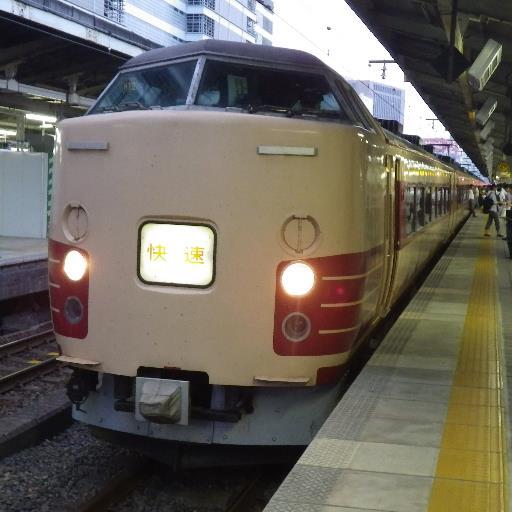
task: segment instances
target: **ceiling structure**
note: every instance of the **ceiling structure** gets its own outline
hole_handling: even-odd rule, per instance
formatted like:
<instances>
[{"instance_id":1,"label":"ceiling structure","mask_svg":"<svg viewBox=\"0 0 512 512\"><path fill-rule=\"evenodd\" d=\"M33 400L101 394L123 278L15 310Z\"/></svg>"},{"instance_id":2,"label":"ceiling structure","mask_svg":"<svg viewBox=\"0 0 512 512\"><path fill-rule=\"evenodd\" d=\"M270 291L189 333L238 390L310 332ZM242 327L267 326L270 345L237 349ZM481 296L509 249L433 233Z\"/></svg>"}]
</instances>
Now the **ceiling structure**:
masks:
<instances>
[{"instance_id":1,"label":"ceiling structure","mask_svg":"<svg viewBox=\"0 0 512 512\"><path fill-rule=\"evenodd\" d=\"M25 138L25 130L41 130L42 121L24 117L29 112L43 114L57 119L81 115L92 104L93 100L111 79L119 67L129 58L155 46L155 44L130 32L123 27L90 13L74 8L60 0L29 0L19 5L19 12L11 12L0 7L0 136L3 131L13 132L20 131L20 117L23 125L21 137Z\"/></svg>"},{"instance_id":2,"label":"ceiling structure","mask_svg":"<svg viewBox=\"0 0 512 512\"><path fill-rule=\"evenodd\" d=\"M503 151L504 146L512 161L512 152L506 147L512 140L512 2L500 0L346 0L349 5L386 48L422 97L483 175L495 176L497 164L508 157ZM475 60L489 38L502 44L502 61L481 92L469 86L467 69ZM495 125L486 140L486 145L490 150L483 148L484 139L480 135L481 128L474 117L489 96L497 98L497 107L491 118Z\"/></svg>"}]
</instances>

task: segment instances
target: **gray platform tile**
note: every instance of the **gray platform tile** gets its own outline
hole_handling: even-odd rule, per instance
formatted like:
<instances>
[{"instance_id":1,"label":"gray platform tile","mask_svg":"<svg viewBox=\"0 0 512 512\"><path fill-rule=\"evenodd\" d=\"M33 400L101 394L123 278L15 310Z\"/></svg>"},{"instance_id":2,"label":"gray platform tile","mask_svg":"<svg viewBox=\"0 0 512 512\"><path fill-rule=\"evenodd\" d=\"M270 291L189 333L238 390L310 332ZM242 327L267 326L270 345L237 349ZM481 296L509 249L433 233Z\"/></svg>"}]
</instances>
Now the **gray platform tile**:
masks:
<instances>
[{"instance_id":1,"label":"gray platform tile","mask_svg":"<svg viewBox=\"0 0 512 512\"><path fill-rule=\"evenodd\" d=\"M435 473L437 460L439 450L437 448L412 446L381 443L370 443L362 442L357 450L351 463L349 469L354 470L366 471L380 473L388 473L405 475L424 476L432 477Z\"/></svg>"},{"instance_id":2,"label":"gray platform tile","mask_svg":"<svg viewBox=\"0 0 512 512\"><path fill-rule=\"evenodd\" d=\"M297 464L333 468L375 472L423 476L434 476L438 452L438 448L412 446L393 444L358 442L334 439L314 439Z\"/></svg>"},{"instance_id":3,"label":"gray platform tile","mask_svg":"<svg viewBox=\"0 0 512 512\"><path fill-rule=\"evenodd\" d=\"M339 470L339 475L336 487L326 497L324 503L329 505L397 512L423 512L427 510L432 481L432 478L424 477L374 473L345 470Z\"/></svg>"},{"instance_id":4,"label":"gray platform tile","mask_svg":"<svg viewBox=\"0 0 512 512\"><path fill-rule=\"evenodd\" d=\"M385 387L380 395L381 397L432 402L447 404L450 398L451 392L451 387L448 385L439 385L423 383L411 382L403 380L392 379Z\"/></svg>"},{"instance_id":5,"label":"gray platform tile","mask_svg":"<svg viewBox=\"0 0 512 512\"><path fill-rule=\"evenodd\" d=\"M394 382L399 382L420 383L447 386L451 386L454 376L454 372L446 370L411 369L409 368L395 368L391 380Z\"/></svg>"},{"instance_id":6,"label":"gray platform tile","mask_svg":"<svg viewBox=\"0 0 512 512\"><path fill-rule=\"evenodd\" d=\"M369 366L367 365L352 384L344 396L350 395L363 394L379 394L387 383L391 381L395 373L395 368L382 366Z\"/></svg>"},{"instance_id":7,"label":"gray platform tile","mask_svg":"<svg viewBox=\"0 0 512 512\"><path fill-rule=\"evenodd\" d=\"M453 319L453 322L458 324L461 318L465 318L467 311L467 304L454 302L448 303L440 303L436 300L432 300L429 304L425 310L426 315L439 315L439 319L442 320L446 317L448 319Z\"/></svg>"},{"instance_id":8,"label":"gray platform tile","mask_svg":"<svg viewBox=\"0 0 512 512\"><path fill-rule=\"evenodd\" d=\"M392 399L381 396L371 417L403 419L408 419L420 421L441 423L445 421L448 408L448 403L430 402L422 402L415 400Z\"/></svg>"},{"instance_id":9,"label":"gray platform tile","mask_svg":"<svg viewBox=\"0 0 512 512\"><path fill-rule=\"evenodd\" d=\"M315 438L310 444L299 460L297 464L343 469L351 467L354 457L359 448L361 443L353 441L339 439L321 438Z\"/></svg>"},{"instance_id":10,"label":"gray platform tile","mask_svg":"<svg viewBox=\"0 0 512 512\"><path fill-rule=\"evenodd\" d=\"M377 404L377 397L367 396L345 396L335 408L317 434L318 439L324 437L339 439L357 439L365 425L371 416Z\"/></svg>"},{"instance_id":11,"label":"gray platform tile","mask_svg":"<svg viewBox=\"0 0 512 512\"><path fill-rule=\"evenodd\" d=\"M426 333L422 336L415 335L414 339L410 340L404 348L401 355L414 356L430 357L434 354L439 357L449 357L453 359L457 358L460 350L458 342L458 337L456 340L433 338L430 336L428 338Z\"/></svg>"},{"instance_id":12,"label":"gray platform tile","mask_svg":"<svg viewBox=\"0 0 512 512\"><path fill-rule=\"evenodd\" d=\"M352 508L322 505L316 505L293 502L281 502L272 500L263 511L266 512L379 512L375 510L357 508L357 509Z\"/></svg>"},{"instance_id":13,"label":"gray platform tile","mask_svg":"<svg viewBox=\"0 0 512 512\"><path fill-rule=\"evenodd\" d=\"M464 292L464 290L458 289L453 290L451 289L444 290L440 290L436 293L430 297L430 301L434 301L440 304L449 304L466 305L468 298L469 294ZM421 290L417 293L423 295L423 292Z\"/></svg>"},{"instance_id":14,"label":"gray platform tile","mask_svg":"<svg viewBox=\"0 0 512 512\"><path fill-rule=\"evenodd\" d=\"M304 465L296 465L289 474L274 495L272 500L281 501L288 501L306 504L319 505L325 504L328 497L335 491L337 486L340 485L340 479L344 470L316 467Z\"/></svg>"},{"instance_id":15,"label":"gray platform tile","mask_svg":"<svg viewBox=\"0 0 512 512\"><path fill-rule=\"evenodd\" d=\"M443 424L439 423L419 421L371 417L361 430L358 436L352 439L363 442L386 443L416 446L433 447L440 447L443 430Z\"/></svg>"},{"instance_id":16,"label":"gray platform tile","mask_svg":"<svg viewBox=\"0 0 512 512\"><path fill-rule=\"evenodd\" d=\"M430 357L419 356L400 354L400 355L381 353L377 353L372 359L372 365L381 365L388 366L393 365L397 367L411 368L428 369L434 370L439 369L449 371L453 371L456 366L456 359L450 356L446 357L438 357L434 356Z\"/></svg>"}]
</instances>

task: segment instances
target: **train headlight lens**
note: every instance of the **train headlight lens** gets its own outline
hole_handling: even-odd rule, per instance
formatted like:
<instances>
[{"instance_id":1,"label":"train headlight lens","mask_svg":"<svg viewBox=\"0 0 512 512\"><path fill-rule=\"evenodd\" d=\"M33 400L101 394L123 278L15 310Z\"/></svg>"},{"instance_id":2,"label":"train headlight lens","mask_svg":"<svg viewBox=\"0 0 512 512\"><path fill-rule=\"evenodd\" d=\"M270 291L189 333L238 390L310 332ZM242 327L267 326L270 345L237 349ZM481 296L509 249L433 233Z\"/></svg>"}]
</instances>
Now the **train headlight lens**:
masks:
<instances>
[{"instance_id":1,"label":"train headlight lens","mask_svg":"<svg viewBox=\"0 0 512 512\"><path fill-rule=\"evenodd\" d=\"M64 271L66 275L70 280L75 281L79 281L84 275L87 269L87 261L85 257L79 252L75 250L71 250L66 254L64 262Z\"/></svg>"},{"instance_id":2,"label":"train headlight lens","mask_svg":"<svg viewBox=\"0 0 512 512\"><path fill-rule=\"evenodd\" d=\"M76 324L80 322L83 318L84 310L83 305L77 297L68 297L65 302L64 307L64 315L67 321L71 324Z\"/></svg>"},{"instance_id":3,"label":"train headlight lens","mask_svg":"<svg viewBox=\"0 0 512 512\"><path fill-rule=\"evenodd\" d=\"M282 331L284 335L289 341L296 342L304 341L309 335L311 331L311 322L307 316L298 312L291 313L283 320L282 327Z\"/></svg>"},{"instance_id":4,"label":"train headlight lens","mask_svg":"<svg viewBox=\"0 0 512 512\"><path fill-rule=\"evenodd\" d=\"M281 278L281 283L285 292L290 295L295 296L301 296L310 292L314 286L315 280L315 275L313 269L308 265L302 262L296 262L287 266L283 272Z\"/></svg>"}]
</instances>

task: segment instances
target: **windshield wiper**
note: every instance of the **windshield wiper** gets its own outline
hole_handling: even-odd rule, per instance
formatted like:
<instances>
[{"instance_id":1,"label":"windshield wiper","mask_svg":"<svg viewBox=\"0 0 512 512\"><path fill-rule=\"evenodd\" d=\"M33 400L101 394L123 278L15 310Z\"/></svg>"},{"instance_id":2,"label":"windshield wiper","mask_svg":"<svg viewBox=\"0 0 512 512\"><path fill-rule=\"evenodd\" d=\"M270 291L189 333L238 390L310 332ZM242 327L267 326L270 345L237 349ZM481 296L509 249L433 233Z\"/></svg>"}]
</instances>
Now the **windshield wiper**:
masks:
<instances>
[{"instance_id":1,"label":"windshield wiper","mask_svg":"<svg viewBox=\"0 0 512 512\"><path fill-rule=\"evenodd\" d=\"M279 113L287 115L291 115L291 110L287 108L274 105L266 104L249 104L244 107L248 112L252 114L263 111Z\"/></svg>"},{"instance_id":2,"label":"windshield wiper","mask_svg":"<svg viewBox=\"0 0 512 512\"><path fill-rule=\"evenodd\" d=\"M117 105L117 111L136 110L148 110L150 109L141 103L142 102L136 101L131 101L129 102L121 103Z\"/></svg>"},{"instance_id":3,"label":"windshield wiper","mask_svg":"<svg viewBox=\"0 0 512 512\"><path fill-rule=\"evenodd\" d=\"M301 107L297 107L293 109L293 115L301 115L321 117L340 118L340 113L339 111L308 108Z\"/></svg>"}]
</instances>

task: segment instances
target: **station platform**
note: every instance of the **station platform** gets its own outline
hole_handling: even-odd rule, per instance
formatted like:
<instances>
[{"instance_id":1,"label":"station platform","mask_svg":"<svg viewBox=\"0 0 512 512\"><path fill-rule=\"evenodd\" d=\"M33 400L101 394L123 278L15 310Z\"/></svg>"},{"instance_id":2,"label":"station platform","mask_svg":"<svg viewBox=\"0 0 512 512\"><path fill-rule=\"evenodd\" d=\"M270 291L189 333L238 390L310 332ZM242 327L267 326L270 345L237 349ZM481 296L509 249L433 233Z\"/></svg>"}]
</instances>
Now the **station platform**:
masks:
<instances>
[{"instance_id":1,"label":"station platform","mask_svg":"<svg viewBox=\"0 0 512 512\"><path fill-rule=\"evenodd\" d=\"M509 450L511 433L509 388L512 384L512 260L508 259L507 245L501 238L483 238L485 215L469 219L368 363L341 400L267 506L264 512L508 512L510 503L510 468Z\"/></svg>"},{"instance_id":2,"label":"station platform","mask_svg":"<svg viewBox=\"0 0 512 512\"><path fill-rule=\"evenodd\" d=\"M47 239L10 237L0 236L0 300L5 300L29 294L47 290L48 286L47 272L48 267L47 260L48 256Z\"/></svg>"}]
</instances>

